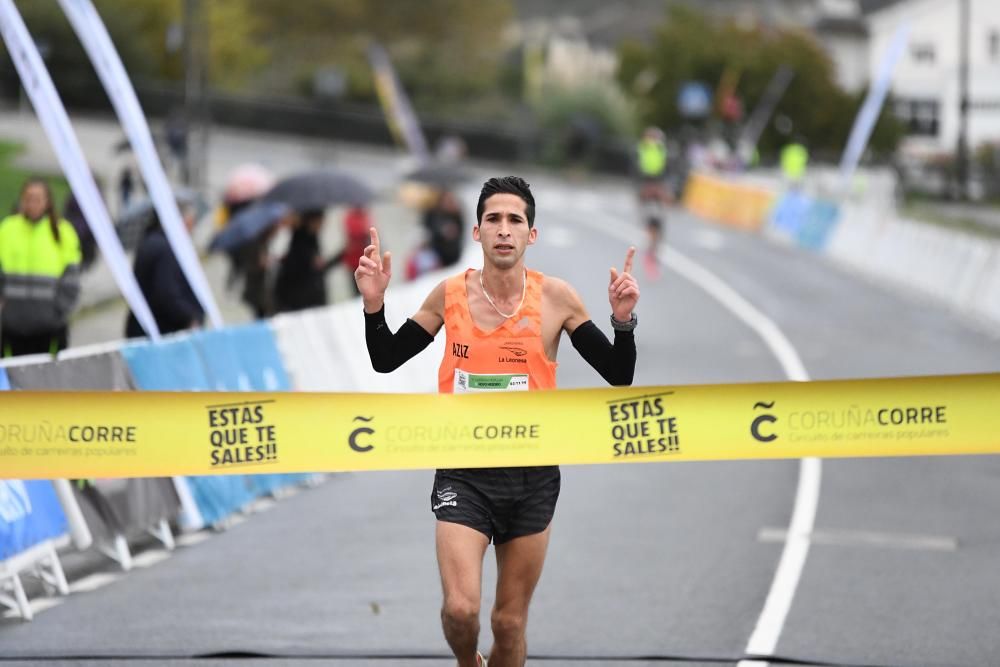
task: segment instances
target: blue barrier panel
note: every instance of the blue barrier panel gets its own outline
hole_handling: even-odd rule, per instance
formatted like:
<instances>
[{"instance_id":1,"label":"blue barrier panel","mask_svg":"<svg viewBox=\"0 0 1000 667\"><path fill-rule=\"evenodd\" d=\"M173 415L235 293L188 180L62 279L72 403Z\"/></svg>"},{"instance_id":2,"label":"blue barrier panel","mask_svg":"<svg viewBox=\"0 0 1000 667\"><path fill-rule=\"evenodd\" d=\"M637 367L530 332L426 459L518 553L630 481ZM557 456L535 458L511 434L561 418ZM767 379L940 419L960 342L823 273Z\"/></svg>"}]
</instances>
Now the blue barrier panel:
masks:
<instances>
[{"instance_id":1,"label":"blue barrier panel","mask_svg":"<svg viewBox=\"0 0 1000 667\"><path fill-rule=\"evenodd\" d=\"M801 192L792 191L785 194L778 202L771 214L771 227L791 239L796 239L801 228L804 223L808 210L812 203L812 199Z\"/></svg>"},{"instance_id":2,"label":"blue barrier panel","mask_svg":"<svg viewBox=\"0 0 1000 667\"><path fill-rule=\"evenodd\" d=\"M772 212L770 222L772 230L793 241L801 247L822 252L839 219L839 208L834 202L815 199L799 192L788 192L778 203Z\"/></svg>"},{"instance_id":3,"label":"blue barrier panel","mask_svg":"<svg viewBox=\"0 0 1000 667\"><path fill-rule=\"evenodd\" d=\"M239 358L242 369L248 374L252 389L258 391L287 391L291 389L291 383L278 349L273 331L267 323L258 322L248 325L230 328L225 331L233 338L235 352Z\"/></svg>"},{"instance_id":4,"label":"blue barrier panel","mask_svg":"<svg viewBox=\"0 0 1000 667\"><path fill-rule=\"evenodd\" d=\"M205 476L187 477L193 496L204 521L208 525L214 524L237 511L254 500L259 495L249 475L222 475L220 476Z\"/></svg>"},{"instance_id":5,"label":"blue barrier panel","mask_svg":"<svg viewBox=\"0 0 1000 667\"><path fill-rule=\"evenodd\" d=\"M195 346L187 336L157 343L148 342L132 343L123 346L121 351L138 386L143 390L164 391L208 391L213 389L206 370Z\"/></svg>"},{"instance_id":6,"label":"blue barrier panel","mask_svg":"<svg viewBox=\"0 0 1000 667\"><path fill-rule=\"evenodd\" d=\"M158 343L145 342L130 344L123 347L122 352L139 387L144 390L175 391L206 391L214 389L210 374L190 335ZM255 495L246 477L241 475L223 476L204 476L187 478L193 496L204 521L208 524L215 523L252 501Z\"/></svg>"},{"instance_id":7,"label":"blue barrier panel","mask_svg":"<svg viewBox=\"0 0 1000 667\"><path fill-rule=\"evenodd\" d=\"M824 249L834 228L839 220L840 209L835 203L816 199L808 209L804 223L799 231L797 239L800 246L813 250L820 251Z\"/></svg>"},{"instance_id":8,"label":"blue barrier panel","mask_svg":"<svg viewBox=\"0 0 1000 667\"><path fill-rule=\"evenodd\" d=\"M227 328L224 332L229 336L231 349L235 351L241 369L250 379L252 389L259 391L290 391L291 384L278 350L273 331L266 323L258 322L249 325ZM308 478L309 474L282 474L276 475L259 474L248 476L255 492L262 495L303 481Z\"/></svg>"},{"instance_id":9,"label":"blue barrier panel","mask_svg":"<svg viewBox=\"0 0 1000 667\"><path fill-rule=\"evenodd\" d=\"M0 562L48 539L58 537L68 532L67 521L51 482L44 481L0 480ZM11 390L5 369L0 368L0 390Z\"/></svg>"},{"instance_id":10,"label":"blue barrier panel","mask_svg":"<svg viewBox=\"0 0 1000 667\"><path fill-rule=\"evenodd\" d=\"M42 542L66 534L68 530L66 518L51 482L43 481L0 480L0 561L5 560Z\"/></svg>"},{"instance_id":11,"label":"blue barrier panel","mask_svg":"<svg viewBox=\"0 0 1000 667\"><path fill-rule=\"evenodd\" d=\"M192 335L191 340L198 351L208 375L209 381L215 391L249 391L253 388L248 374L242 365L236 349L243 341L235 340L227 328L222 330L203 331Z\"/></svg>"}]
</instances>

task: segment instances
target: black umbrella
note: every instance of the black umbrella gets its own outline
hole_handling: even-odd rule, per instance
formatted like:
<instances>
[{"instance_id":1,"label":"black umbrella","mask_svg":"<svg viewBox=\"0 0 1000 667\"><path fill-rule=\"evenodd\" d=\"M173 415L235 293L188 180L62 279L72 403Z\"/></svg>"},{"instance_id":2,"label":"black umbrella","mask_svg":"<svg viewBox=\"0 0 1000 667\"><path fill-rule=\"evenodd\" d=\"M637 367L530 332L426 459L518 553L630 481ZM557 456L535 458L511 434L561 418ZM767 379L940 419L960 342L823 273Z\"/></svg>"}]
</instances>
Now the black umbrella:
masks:
<instances>
[{"instance_id":1,"label":"black umbrella","mask_svg":"<svg viewBox=\"0 0 1000 667\"><path fill-rule=\"evenodd\" d=\"M332 205L343 204L366 205L374 199L374 195L370 188L352 176L331 170L324 170L295 175L280 181L261 199L266 202L279 202L287 204L297 211L320 210Z\"/></svg>"},{"instance_id":2,"label":"black umbrella","mask_svg":"<svg viewBox=\"0 0 1000 667\"><path fill-rule=\"evenodd\" d=\"M468 179L468 173L457 164L431 162L423 165L405 176L405 180L422 183L440 188L448 189Z\"/></svg>"},{"instance_id":3,"label":"black umbrella","mask_svg":"<svg viewBox=\"0 0 1000 667\"><path fill-rule=\"evenodd\" d=\"M134 197L120 214L115 224L116 230L125 249L132 249L136 247L146 228L154 218L155 209L152 199L148 197L142 198ZM205 209L204 201L198 193L193 190L181 187L174 190L174 195L178 205L185 206L195 205L195 216L199 218Z\"/></svg>"},{"instance_id":4,"label":"black umbrella","mask_svg":"<svg viewBox=\"0 0 1000 667\"><path fill-rule=\"evenodd\" d=\"M227 251L238 247L252 240L265 230L277 224L291 209L287 204L276 202L265 202L256 204L242 210L238 213L227 223L226 227L213 238L209 247L210 251Z\"/></svg>"}]
</instances>

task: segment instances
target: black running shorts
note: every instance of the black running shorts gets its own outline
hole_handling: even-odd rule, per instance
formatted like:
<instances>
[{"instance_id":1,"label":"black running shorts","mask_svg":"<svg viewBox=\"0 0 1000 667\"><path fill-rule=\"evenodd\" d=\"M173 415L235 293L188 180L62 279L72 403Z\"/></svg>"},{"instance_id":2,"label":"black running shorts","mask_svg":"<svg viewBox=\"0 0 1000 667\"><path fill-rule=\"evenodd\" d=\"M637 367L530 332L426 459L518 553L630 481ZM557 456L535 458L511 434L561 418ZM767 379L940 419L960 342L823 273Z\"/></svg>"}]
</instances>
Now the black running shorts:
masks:
<instances>
[{"instance_id":1,"label":"black running shorts","mask_svg":"<svg viewBox=\"0 0 1000 667\"><path fill-rule=\"evenodd\" d=\"M482 532L495 544L500 545L512 539L544 531L552 519L560 490L561 476L558 466L533 467L468 469L441 469L436 471L431 497L431 507L438 520L461 524Z\"/></svg>"}]
</instances>

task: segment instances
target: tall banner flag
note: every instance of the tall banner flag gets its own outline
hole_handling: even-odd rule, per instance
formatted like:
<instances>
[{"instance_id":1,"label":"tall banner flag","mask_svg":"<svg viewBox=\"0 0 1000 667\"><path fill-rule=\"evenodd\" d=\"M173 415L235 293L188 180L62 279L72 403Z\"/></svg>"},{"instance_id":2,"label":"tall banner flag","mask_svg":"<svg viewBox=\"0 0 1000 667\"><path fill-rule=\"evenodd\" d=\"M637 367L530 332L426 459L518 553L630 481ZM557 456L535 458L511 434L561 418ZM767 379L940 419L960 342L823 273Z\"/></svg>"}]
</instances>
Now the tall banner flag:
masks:
<instances>
[{"instance_id":1,"label":"tall banner flag","mask_svg":"<svg viewBox=\"0 0 1000 667\"><path fill-rule=\"evenodd\" d=\"M378 43L372 42L367 50L373 73L377 93L391 131L398 142L405 146L421 163L428 161L429 153L426 140L420 127L419 122L400 83L386 51Z\"/></svg>"},{"instance_id":2,"label":"tall banner flag","mask_svg":"<svg viewBox=\"0 0 1000 667\"><path fill-rule=\"evenodd\" d=\"M763 132L773 113L795 75L795 71L787 65L781 65L771 79L747 122L744 127L737 147L741 158L745 164L750 162Z\"/></svg>"},{"instance_id":3,"label":"tall banner flag","mask_svg":"<svg viewBox=\"0 0 1000 667\"><path fill-rule=\"evenodd\" d=\"M215 328L223 327L223 320L189 234L184 225L171 188L156 151L148 125L128 75L101 19L90 0L58 0L83 45L107 93L131 145L164 231L189 285Z\"/></svg>"},{"instance_id":4,"label":"tall banner flag","mask_svg":"<svg viewBox=\"0 0 1000 667\"><path fill-rule=\"evenodd\" d=\"M22 83L57 157L65 175L117 284L130 308L147 334L154 339L159 339L159 331L154 318L133 274L126 256L63 105L33 41L19 13L12 0L0 0L0 31Z\"/></svg>"},{"instance_id":5,"label":"tall banner flag","mask_svg":"<svg viewBox=\"0 0 1000 667\"><path fill-rule=\"evenodd\" d=\"M843 197L849 190L851 180L870 137L880 113L891 82L893 71L909 40L910 26L908 22L904 22L897 29L892 40L879 65L877 76L873 81L862 107L856 118L841 161L840 170L840 192Z\"/></svg>"}]
</instances>

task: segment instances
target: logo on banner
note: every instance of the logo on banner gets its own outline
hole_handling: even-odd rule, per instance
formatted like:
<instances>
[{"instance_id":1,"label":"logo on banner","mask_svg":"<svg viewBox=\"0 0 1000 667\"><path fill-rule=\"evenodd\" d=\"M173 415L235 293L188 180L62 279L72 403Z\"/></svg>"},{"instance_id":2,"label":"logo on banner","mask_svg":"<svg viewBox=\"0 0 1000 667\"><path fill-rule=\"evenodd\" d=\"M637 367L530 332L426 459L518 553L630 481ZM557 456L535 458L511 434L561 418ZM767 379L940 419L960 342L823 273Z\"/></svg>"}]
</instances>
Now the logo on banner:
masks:
<instances>
[{"instance_id":1,"label":"logo on banner","mask_svg":"<svg viewBox=\"0 0 1000 667\"><path fill-rule=\"evenodd\" d=\"M366 438L364 443L359 440L360 436L369 436L375 433L374 429L368 426L359 426L352 431L349 436L348 441L350 448L356 452L362 453L370 451L374 449L374 445L370 444ZM353 421L358 421L366 423L370 423L375 417L355 416Z\"/></svg>"},{"instance_id":2,"label":"logo on banner","mask_svg":"<svg viewBox=\"0 0 1000 667\"><path fill-rule=\"evenodd\" d=\"M771 442L777 439L778 436L768 428L764 427L765 424L773 424L777 421L777 417L773 415L764 413L755 417L750 426L750 432L753 438L760 442ZM773 401L769 403L760 401L754 404L754 410L763 409L769 410L773 409L775 404Z\"/></svg>"},{"instance_id":3,"label":"logo on banner","mask_svg":"<svg viewBox=\"0 0 1000 667\"><path fill-rule=\"evenodd\" d=\"M615 458L636 456L680 453L680 434L676 416L668 415L664 405L664 398L675 392L671 391L658 394L641 396L608 402L610 430Z\"/></svg>"}]
</instances>

